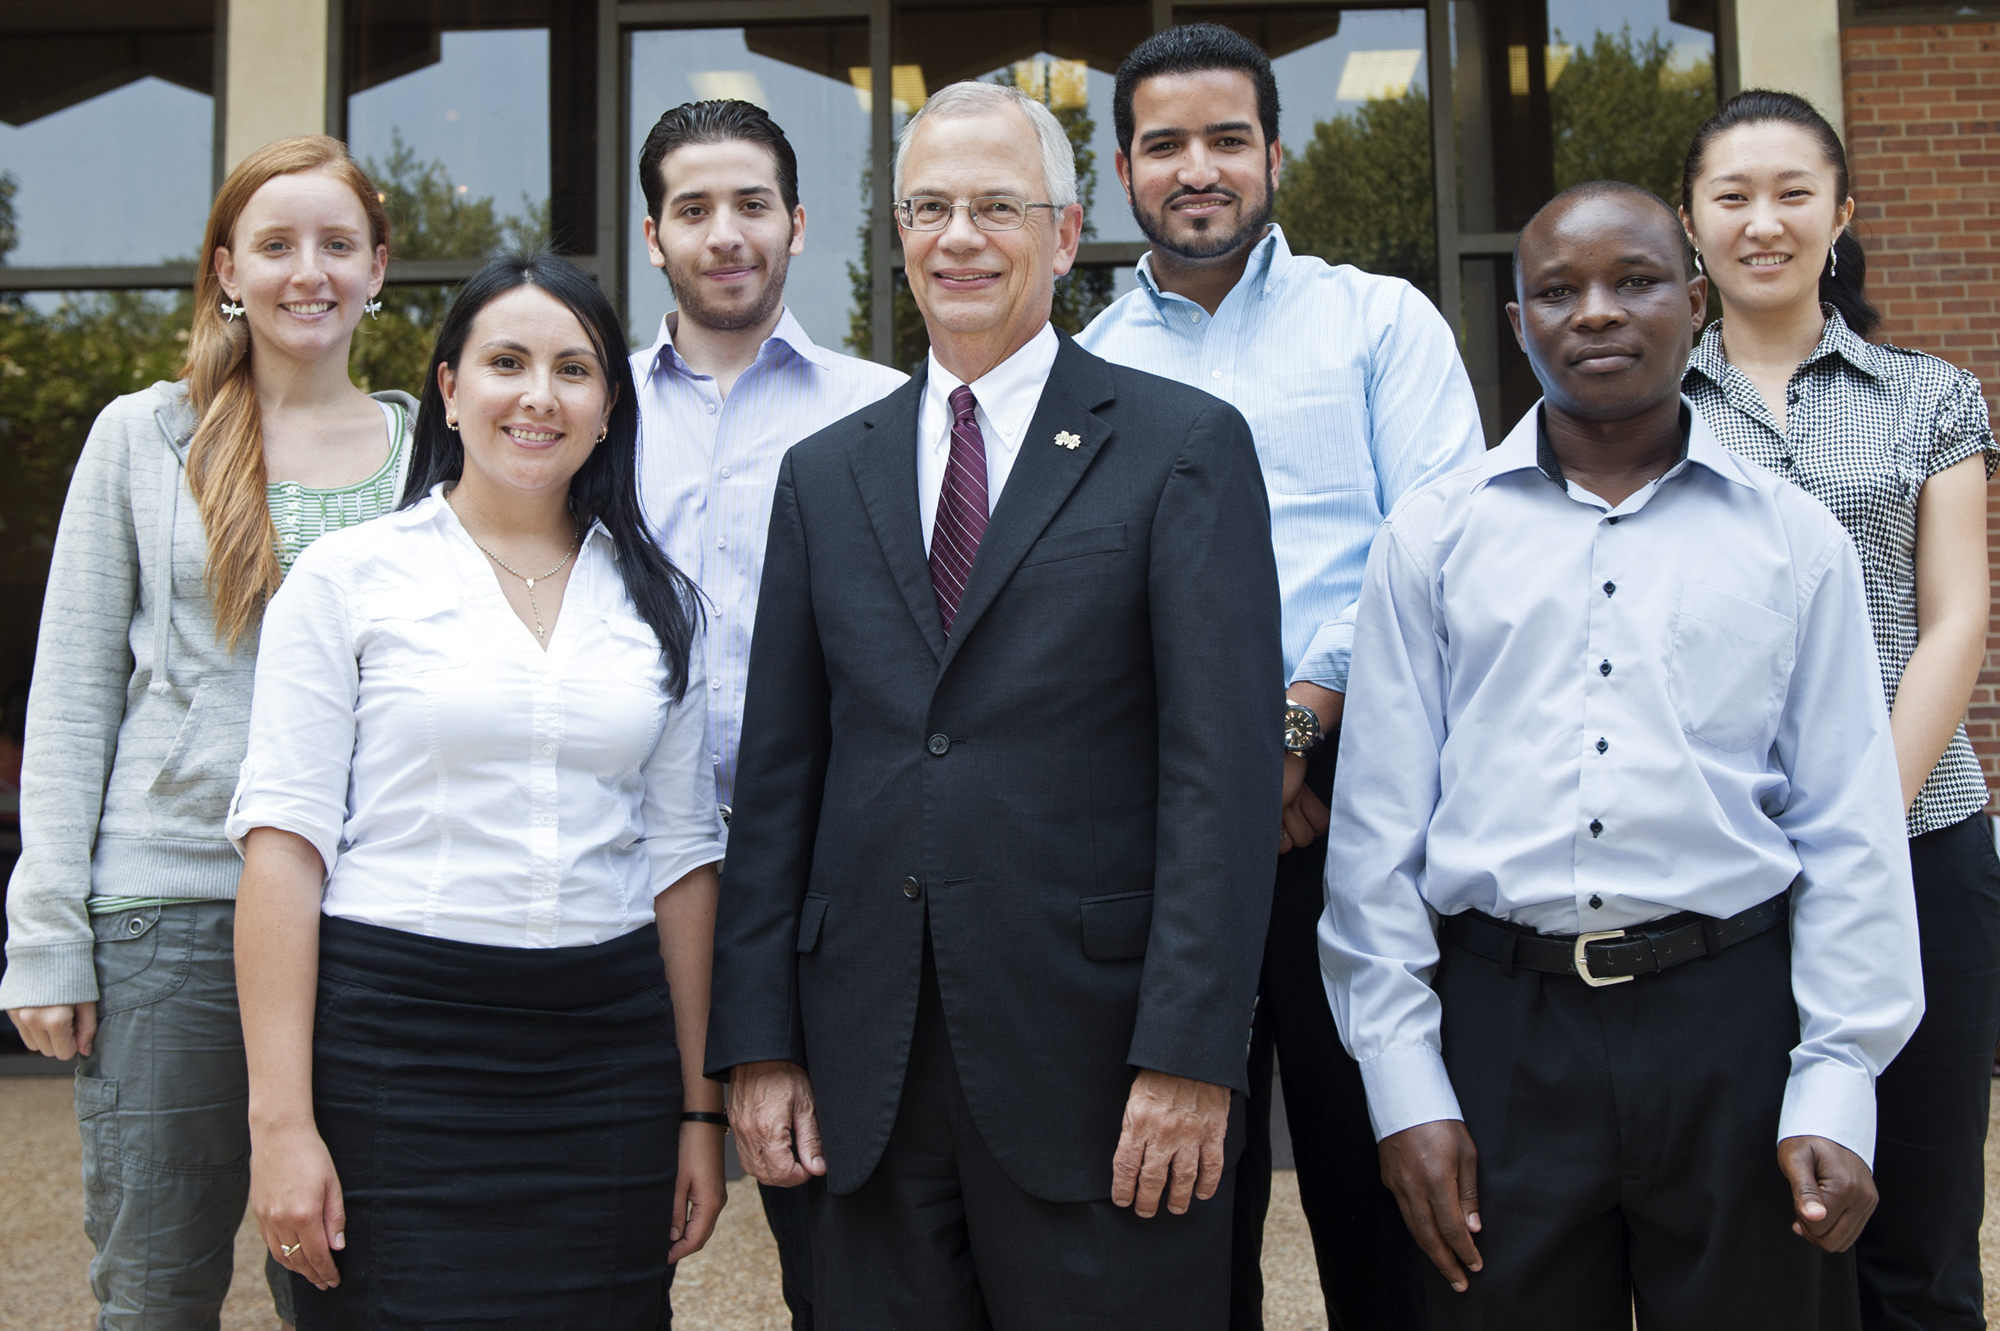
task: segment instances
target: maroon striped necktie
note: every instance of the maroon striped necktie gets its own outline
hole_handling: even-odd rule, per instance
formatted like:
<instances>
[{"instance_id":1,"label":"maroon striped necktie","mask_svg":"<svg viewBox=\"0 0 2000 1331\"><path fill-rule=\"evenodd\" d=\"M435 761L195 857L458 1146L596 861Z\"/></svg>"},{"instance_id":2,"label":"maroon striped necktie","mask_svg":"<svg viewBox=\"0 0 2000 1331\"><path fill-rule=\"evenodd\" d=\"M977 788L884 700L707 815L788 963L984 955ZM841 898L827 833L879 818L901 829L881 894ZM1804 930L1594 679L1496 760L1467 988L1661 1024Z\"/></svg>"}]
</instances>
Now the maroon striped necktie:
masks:
<instances>
[{"instance_id":1,"label":"maroon striped necktie","mask_svg":"<svg viewBox=\"0 0 2000 1331\"><path fill-rule=\"evenodd\" d=\"M976 403L971 387L961 384L948 397L953 411L950 452L936 513L930 559L931 575L945 635L949 637L989 515L987 465L984 441L975 417Z\"/></svg>"}]
</instances>

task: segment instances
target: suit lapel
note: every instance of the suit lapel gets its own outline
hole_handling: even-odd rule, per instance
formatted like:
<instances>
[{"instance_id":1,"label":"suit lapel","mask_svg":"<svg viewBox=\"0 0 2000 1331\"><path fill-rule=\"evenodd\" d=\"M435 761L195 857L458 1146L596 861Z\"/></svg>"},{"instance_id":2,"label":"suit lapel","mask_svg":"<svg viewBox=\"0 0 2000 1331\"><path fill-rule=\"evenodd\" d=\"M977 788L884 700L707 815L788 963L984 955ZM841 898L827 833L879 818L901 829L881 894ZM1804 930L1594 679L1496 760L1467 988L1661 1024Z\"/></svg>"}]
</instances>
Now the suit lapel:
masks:
<instances>
[{"instance_id":1,"label":"suit lapel","mask_svg":"<svg viewBox=\"0 0 2000 1331\"><path fill-rule=\"evenodd\" d=\"M904 386L867 409L863 420L870 430L849 453L851 471L893 576L930 648L942 661L946 644L923 541L917 495L917 443L919 412L926 374L922 367Z\"/></svg>"},{"instance_id":2,"label":"suit lapel","mask_svg":"<svg viewBox=\"0 0 2000 1331\"><path fill-rule=\"evenodd\" d=\"M1107 365L1059 332L1060 348L1036 411L980 543L940 666L946 667L1081 478L1113 429L1093 411L1114 397ZM1062 432L1081 439L1075 448L1059 447L1055 439Z\"/></svg>"}]
</instances>

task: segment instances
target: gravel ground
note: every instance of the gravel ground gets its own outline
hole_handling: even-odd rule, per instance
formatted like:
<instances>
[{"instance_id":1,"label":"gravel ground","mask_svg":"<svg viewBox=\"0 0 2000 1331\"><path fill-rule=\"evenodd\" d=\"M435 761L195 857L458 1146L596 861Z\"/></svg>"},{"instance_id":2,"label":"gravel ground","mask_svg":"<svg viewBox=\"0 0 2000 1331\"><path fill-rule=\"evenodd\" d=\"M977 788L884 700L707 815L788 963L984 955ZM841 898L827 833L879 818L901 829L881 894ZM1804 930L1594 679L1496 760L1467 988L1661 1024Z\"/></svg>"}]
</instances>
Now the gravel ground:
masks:
<instances>
[{"instance_id":1,"label":"gravel ground","mask_svg":"<svg viewBox=\"0 0 2000 1331\"><path fill-rule=\"evenodd\" d=\"M82 1232L77 1138L68 1081L60 1078L0 1077L0 1331L88 1331L95 1309L86 1281L91 1248ZM750 1180L730 1183L730 1200L708 1249L683 1263L675 1286L676 1324L680 1331L782 1331L786 1325L775 1252ZM1265 1251L1267 1331L1319 1331L1325 1327L1309 1236L1298 1206L1295 1175L1281 1170L1275 1178ZM253 1223L247 1223L237 1239L237 1281L222 1316L221 1331L270 1331L276 1325L261 1276L262 1246ZM1988 1216L1984 1236L1988 1318L2000 1318L2000 1135L1994 1133L1988 1145Z\"/></svg>"}]
</instances>

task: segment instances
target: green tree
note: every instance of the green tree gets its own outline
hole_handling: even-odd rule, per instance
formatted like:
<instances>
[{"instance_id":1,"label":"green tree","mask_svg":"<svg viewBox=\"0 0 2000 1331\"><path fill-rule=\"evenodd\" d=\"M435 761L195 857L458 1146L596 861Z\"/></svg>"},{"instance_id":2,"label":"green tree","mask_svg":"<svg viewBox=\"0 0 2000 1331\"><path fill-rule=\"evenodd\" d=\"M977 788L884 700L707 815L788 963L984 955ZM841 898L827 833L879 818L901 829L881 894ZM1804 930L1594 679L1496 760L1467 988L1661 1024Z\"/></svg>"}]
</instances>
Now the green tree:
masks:
<instances>
[{"instance_id":1,"label":"green tree","mask_svg":"<svg viewBox=\"0 0 2000 1331\"><path fill-rule=\"evenodd\" d=\"M32 658L35 628L58 520L75 460L97 415L113 398L178 376L191 316L189 293L110 292L72 295L46 312L35 299L0 303L0 571L0 685L24 675Z\"/></svg>"},{"instance_id":2,"label":"green tree","mask_svg":"<svg viewBox=\"0 0 2000 1331\"><path fill-rule=\"evenodd\" d=\"M1656 32L1636 41L1627 26L1616 36L1599 30L1588 47L1575 50L1550 93L1554 140L1554 178L1557 191L1591 179L1613 179L1640 185L1677 205L1683 160L1694 131L1716 108L1714 71L1708 57L1681 69L1672 64L1673 47Z\"/></svg>"},{"instance_id":3,"label":"green tree","mask_svg":"<svg viewBox=\"0 0 2000 1331\"><path fill-rule=\"evenodd\" d=\"M1021 82L1023 67L1037 63L1025 61L994 73L990 81L1021 88L1048 106L1067 136L1075 159L1079 201L1084 208L1083 240L1093 239L1097 233L1092 220L1097 179L1096 154L1090 145L1096 126L1083 97L1068 95L1059 78L1050 78L1046 71L1025 85ZM1056 282L1050 322L1070 333L1080 332L1113 298L1115 278L1111 268L1076 269ZM862 260L847 263L852 299L849 331L844 343L854 354L868 356L872 348L872 258L868 221L859 226ZM891 363L906 369L922 361L928 350L927 334L903 270L899 268L893 277L894 345ZM864 171L860 185L865 214L872 206L872 170Z\"/></svg>"},{"instance_id":4,"label":"green tree","mask_svg":"<svg viewBox=\"0 0 2000 1331\"><path fill-rule=\"evenodd\" d=\"M1272 211L1294 252L1314 254L1331 263L1349 263L1369 272L1405 278L1435 300L1437 288L1429 103L1423 91L1411 87L1401 98L1369 100L1354 113L1319 121L1302 151L1288 152Z\"/></svg>"},{"instance_id":5,"label":"green tree","mask_svg":"<svg viewBox=\"0 0 2000 1331\"><path fill-rule=\"evenodd\" d=\"M550 230L549 204L524 197L520 214L501 216L490 197L469 199L454 187L442 161L422 162L393 130L387 161L366 160L362 166L383 196L391 223L391 255L400 260L479 259L501 248L532 248L546 243ZM349 372L364 390L399 388L420 395L435 337L452 292L448 286L394 286L383 289L380 317L363 320L353 343Z\"/></svg>"}]
</instances>

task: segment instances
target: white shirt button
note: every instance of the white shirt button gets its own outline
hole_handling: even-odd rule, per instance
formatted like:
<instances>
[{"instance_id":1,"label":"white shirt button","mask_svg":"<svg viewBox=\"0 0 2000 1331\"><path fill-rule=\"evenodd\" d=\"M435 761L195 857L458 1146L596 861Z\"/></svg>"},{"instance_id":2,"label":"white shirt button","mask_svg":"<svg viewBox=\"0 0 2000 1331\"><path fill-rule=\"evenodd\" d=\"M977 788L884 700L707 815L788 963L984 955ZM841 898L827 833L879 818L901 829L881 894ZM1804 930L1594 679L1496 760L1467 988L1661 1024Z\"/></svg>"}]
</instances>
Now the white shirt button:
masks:
<instances>
[{"instance_id":1,"label":"white shirt button","mask_svg":"<svg viewBox=\"0 0 2000 1331\"><path fill-rule=\"evenodd\" d=\"M1212 378L1218 380L1223 379L1223 372L1218 369L1212 371Z\"/></svg>"},{"instance_id":2,"label":"white shirt button","mask_svg":"<svg viewBox=\"0 0 2000 1331\"><path fill-rule=\"evenodd\" d=\"M726 548L726 538L718 537L716 543L718 549Z\"/></svg>"},{"instance_id":3,"label":"white shirt button","mask_svg":"<svg viewBox=\"0 0 2000 1331\"><path fill-rule=\"evenodd\" d=\"M707 410L711 415L717 411L717 404L711 402L707 404Z\"/></svg>"},{"instance_id":4,"label":"white shirt button","mask_svg":"<svg viewBox=\"0 0 2000 1331\"><path fill-rule=\"evenodd\" d=\"M541 746L541 751L546 755L553 755L556 750L556 746L552 743L546 743Z\"/></svg>"},{"instance_id":5,"label":"white shirt button","mask_svg":"<svg viewBox=\"0 0 2000 1331\"><path fill-rule=\"evenodd\" d=\"M1190 318L1191 322L1198 323L1201 317L1200 311L1190 312Z\"/></svg>"},{"instance_id":6,"label":"white shirt button","mask_svg":"<svg viewBox=\"0 0 2000 1331\"><path fill-rule=\"evenodd\" d=\"M721 476L726 479L730 477L732 473L730 468L725 467L721 471Z\"/></svg>"},{"instance_id":7,"label":"white shirt button","mask_svg":"<svg viewBox=\"0 0 2000 1331\"><path fill-rule=\"evenodd\" d=\"M719 765L720 761L720 757L719 754L712 754L712 761L715 765Z\"/></svg>"},{"instance_id":8,"label":"white shirt button","mask_svg":"<svg viewBox=\"0 0 2000 1331\"><path fill-rule=\"evenodd\" d=\"M720 681L718 677L710 680L711 689L720 689Z\"/></svg>"}]
</instances>

